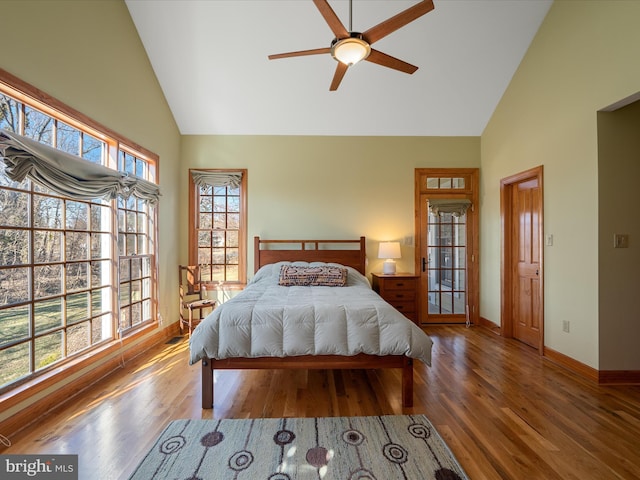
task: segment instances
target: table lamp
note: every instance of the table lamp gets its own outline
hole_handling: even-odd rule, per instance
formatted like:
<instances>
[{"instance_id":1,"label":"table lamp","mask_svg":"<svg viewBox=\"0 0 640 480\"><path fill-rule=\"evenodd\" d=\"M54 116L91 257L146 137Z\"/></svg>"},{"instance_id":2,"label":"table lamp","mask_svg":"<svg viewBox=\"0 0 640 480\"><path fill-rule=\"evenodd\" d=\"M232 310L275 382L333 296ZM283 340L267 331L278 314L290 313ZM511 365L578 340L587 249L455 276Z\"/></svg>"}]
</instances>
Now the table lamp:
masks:
<instances>
[{"instance_id":1,"label":"table lamp","mask_svg":"<svg viewBox=\"0 0 640 480\"><path fill-rule=\"evenodd\" d=\"M383 274L396 274L396 264L394 259L401 258L401 251L399 242L380 242L379 247L378 258L385 259L383 266Z\"/></svg>"}]
</instances>

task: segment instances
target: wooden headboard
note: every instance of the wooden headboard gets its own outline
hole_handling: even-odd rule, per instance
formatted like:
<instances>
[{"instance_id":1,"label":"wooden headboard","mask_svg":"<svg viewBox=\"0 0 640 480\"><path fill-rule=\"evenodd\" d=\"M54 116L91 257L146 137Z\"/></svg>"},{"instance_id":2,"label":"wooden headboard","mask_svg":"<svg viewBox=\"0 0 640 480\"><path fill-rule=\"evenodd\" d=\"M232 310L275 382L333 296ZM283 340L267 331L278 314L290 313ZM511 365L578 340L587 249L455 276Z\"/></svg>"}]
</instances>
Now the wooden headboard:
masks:
<instances>
[{"instance_id":1,"label":"wooden headboard","mask_svg":"<svg viewBox=\"0 0 640 480\"><path fill-rule=\"evenodd\" d=\"M264 240L256 236L254 240L254 265L255 273L262 266L282 261L333 262L352 267L364 275L366 259L365 236L357 240Z\"/></svg>"}]
</instances>

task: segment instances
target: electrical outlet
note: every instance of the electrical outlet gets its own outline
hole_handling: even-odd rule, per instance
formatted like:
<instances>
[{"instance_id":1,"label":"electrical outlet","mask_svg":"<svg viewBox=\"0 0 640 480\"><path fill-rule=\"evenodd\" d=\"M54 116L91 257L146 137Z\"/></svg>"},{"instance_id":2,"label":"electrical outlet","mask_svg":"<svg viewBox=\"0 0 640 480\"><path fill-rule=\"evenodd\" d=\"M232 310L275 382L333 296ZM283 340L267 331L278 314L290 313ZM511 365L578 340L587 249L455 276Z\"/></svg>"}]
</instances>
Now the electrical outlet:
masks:
<instances>
[{"instance_id":1,"label":"electrical outlet","mask_svg":"<svg viewBox=\"0 0 640 480\"><path fill-rule=\"evenodd\" d=\"M562 328L563 332L568 333L570 332L570 321L566 320L565 319L562 323Z\"/></svg>"}]
</instances>

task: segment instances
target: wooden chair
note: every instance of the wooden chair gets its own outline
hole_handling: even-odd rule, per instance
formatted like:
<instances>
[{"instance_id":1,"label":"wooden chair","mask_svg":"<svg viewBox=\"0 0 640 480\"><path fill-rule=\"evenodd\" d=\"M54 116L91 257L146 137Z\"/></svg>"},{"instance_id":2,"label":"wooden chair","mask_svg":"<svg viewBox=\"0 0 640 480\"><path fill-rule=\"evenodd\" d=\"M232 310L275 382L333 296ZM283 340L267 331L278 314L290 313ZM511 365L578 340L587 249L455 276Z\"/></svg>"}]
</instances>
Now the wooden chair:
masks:
<instances>
[{"instance_id":1,"label":"wooden chair","mask_svg":"<svg viewBox=\"0 0 640 480\"><path fill-rule=\"evenodd\" d=\"M204 289L200 279L200 268L197 266L189 266L179 265L179 284L180 304L179 308L180 316L180 331L182 333L186 325L190 336L192 330L203 317L203 310L215 308L216 304L215 300L201 297ZM194 311L198 311L198 316L194 319ZM185 310L189 313L184 316Z\"/></svg>"}]
</instances>

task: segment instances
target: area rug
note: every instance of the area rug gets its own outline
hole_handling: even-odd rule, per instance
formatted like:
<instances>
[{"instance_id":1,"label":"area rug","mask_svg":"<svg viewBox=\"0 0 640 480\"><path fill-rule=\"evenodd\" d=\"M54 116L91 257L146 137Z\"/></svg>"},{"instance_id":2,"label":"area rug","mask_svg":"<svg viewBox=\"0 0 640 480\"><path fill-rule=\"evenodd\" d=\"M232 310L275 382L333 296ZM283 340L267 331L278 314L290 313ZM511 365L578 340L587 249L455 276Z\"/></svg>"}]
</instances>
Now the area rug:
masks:
<instances>
[{"instance_id":1,"label":"area rug","mask_svg":"<svg viewBox=\"0 0 640 480\"><path fill-rule=\"evenodd\" d=\"M200 480L294 480L303 479L326 480L469 480L434 427L424 415L392 415L383 416L261 419L179 420L171 422L131 476L131 480L163 479Z\"/></svg>"}]
</instances>

